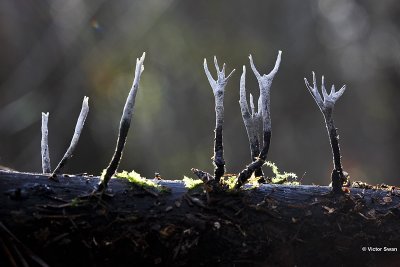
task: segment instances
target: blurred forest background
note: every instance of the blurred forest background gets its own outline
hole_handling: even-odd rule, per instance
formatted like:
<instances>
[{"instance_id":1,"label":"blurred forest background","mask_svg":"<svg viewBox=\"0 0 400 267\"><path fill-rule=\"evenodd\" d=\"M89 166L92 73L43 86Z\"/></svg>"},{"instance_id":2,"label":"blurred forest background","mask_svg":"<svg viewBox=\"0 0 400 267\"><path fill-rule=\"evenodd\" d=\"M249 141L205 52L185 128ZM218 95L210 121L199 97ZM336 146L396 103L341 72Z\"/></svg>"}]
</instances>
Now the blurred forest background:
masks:
<instances>
[{"instance_id":1,"label":"blurred forest background","mask_svg":"<svg viewBox=\"0 0 400 267\"><path fill-rule=\"evenodd\" d=\"M271 87L272 141L268 159L274 162L283 170L296 172L305 184L328 184L332 167L331 151L322 115L304 84L303 77L311 78L311 71L316 71L319 80L324 73L328 85L347 86L346 92L336 105L334 117L339 129L344 168L353 178L372 183L386 183L399 185L400 116L400 5L398 1L323 0L319 1L181 1L175 0L119 1L1 0L0 6L0 164L22 171L41 172L40 143L41 112L50 112L49 125L50 154L53 169L68 147L84 96L89 96L90 111L78 146L65 171L69 173L87 172L98 175L107 165L114 151L121 112L132 82L136 58L146 51L145 69L137 97L133 120L120 170L134 170L149 178L159 171L165 179L180 179L194 167L213 172L211 163L214 123L214 98L203 69L203 57L210 61L215 54L221 63L227 62L227 71L237 68L226 89L224 136L226 166L228 173L237 173L250 163L249 146L239 107L239 81L242 65L248 66L248 54L252 54L260 73L267 73L273 68L278 50L282 50L282 65ZM247 89L258 97L258 85L252 72L247 72Z\"/></svg>"}]
</instances>

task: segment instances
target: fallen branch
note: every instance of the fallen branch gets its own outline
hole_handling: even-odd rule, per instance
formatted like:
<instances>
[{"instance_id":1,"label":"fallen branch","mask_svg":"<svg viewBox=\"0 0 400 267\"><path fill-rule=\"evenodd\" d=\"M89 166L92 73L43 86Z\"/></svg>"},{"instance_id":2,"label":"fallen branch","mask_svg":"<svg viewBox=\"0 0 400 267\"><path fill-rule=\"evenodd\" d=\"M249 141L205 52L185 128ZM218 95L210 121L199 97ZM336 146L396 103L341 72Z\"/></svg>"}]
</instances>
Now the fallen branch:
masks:
<instances>
[{"instance_id":1,"label":"fallen branch","mask_svg":"<svg viewBox=\"0 0 400 267\"><path fill-rule=\"evenodd\" d=\"M121 178L111 179L109 184L113 193L108 199L91 193L99 182L99 177L77 176L59 176L59 183L49 183L46 175L0 171L0 220L15 237L36 255L50 266L123 266L127 265L152 266L158 263L162 266L201 266L230 265L248 262L250 266L320 266L327 262L335 266L351 265L358 266L392 266L400 260L399 252L362 252L361 247L400 248L400 190L386 186L351 188L343 195L330 194L332 188L325 186L295 186L263 184L256 188L218 194L212 201L207 201L207 197L200 188L189 190L182 181L156 181L160 185L169 188L168 192L150 195L140 185ZM12 245L17 244L19 252L24 253L24 248L13 241L4 243L6 248L0 248L0 263L8 252L14 253ZM2 240L9 235L0 229ZM34 261L28 254L24 254L25 259Z\"/></svg>"}]
</instances>

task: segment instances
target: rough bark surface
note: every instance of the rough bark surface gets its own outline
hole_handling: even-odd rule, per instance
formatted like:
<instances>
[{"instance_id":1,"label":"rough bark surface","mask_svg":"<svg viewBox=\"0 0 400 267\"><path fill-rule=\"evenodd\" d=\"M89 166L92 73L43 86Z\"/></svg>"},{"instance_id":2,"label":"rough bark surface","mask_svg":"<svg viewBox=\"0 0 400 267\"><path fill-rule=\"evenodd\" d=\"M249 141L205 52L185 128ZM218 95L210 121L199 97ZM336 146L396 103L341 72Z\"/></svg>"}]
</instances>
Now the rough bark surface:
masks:
<instances>
[{"instance_id":1,"label":"rough bark surface","mask_svg":"<svg viewBox=\"0 0 400 267\"><path fill-rule=\"evenodd\" d=\"M133 184L124 179L112 179L106 192L101 199L99 194L91 195L99 181L99 177L64 175L59 177L59 182L50 181L45 175L0 171L0 266L23 266L24 261L30 266L90 266L295 266L319 266L323 264L331 266L393 266L400 261L400 193L397 189L385 186L373 189L351 188L342 196L331 194L331 188L323 186L299 186L263 185L254 189L245 189L238 192L209 192L208 202L202 187L187 191L182 181L159 181L170 190L161 192ZM368 248L397 248L398 251L369 252Z\"/></svg>"}]
</instances>

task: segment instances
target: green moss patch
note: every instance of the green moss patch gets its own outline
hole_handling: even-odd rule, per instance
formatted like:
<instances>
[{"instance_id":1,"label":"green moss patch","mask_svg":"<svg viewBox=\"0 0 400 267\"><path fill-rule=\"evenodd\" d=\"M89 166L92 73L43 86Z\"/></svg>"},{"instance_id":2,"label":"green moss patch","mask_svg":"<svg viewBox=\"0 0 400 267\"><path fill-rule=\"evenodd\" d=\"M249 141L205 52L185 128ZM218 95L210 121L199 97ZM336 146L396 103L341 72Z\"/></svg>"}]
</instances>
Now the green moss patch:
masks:
<instances>
[{"instance_id":1,"label":"green moss patch","mask_svg":"<svg viewBox=\"0 0 400 267\"><path fill-rule=\"evenodd\" d=\"M297 185L301 184L297 181L297 176L295 173L291 172L286 172L280 173L275 163L268 161L264 164L271 168L272 171L275 176L271 178L271 183L274 184L280 184L293 185Z\"/></svg>"},{"instance_id":2,"label":"green moss patch","mask_svg":"<svg viewBox=\"0 0 400 267\"><path fill-rule=\"evenodd\" d=\"M185 176L184 175L183 181L185 185L185 187L189 190L196 188L204 183L203 182L203 181L199 179L195 179Z\"/></svg>"},{"instance_id":3,"label":"green moss patch","mask_svg":"<svg viewBox=\"0 0 400 267\"><path fill-rule=\"evenodd\" d=\"M141 176L140 174L134 171L129 172L125 171L123 171L115 174L113 177L121 179L126 179L135 186L143 188L147 190L150 190L157 193L164 193L171 192L169 188L158 184L151 180ZM105 172L104 170L102 176Z\"/></svg>"}]
</instances>

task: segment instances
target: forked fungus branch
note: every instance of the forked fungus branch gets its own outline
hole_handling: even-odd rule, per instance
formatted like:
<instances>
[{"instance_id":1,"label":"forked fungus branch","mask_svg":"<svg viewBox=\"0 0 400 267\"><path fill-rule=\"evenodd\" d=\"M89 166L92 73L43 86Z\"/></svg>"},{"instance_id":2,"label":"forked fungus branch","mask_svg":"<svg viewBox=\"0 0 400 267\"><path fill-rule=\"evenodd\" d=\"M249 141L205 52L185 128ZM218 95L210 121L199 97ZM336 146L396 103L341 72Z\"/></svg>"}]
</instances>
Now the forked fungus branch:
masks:
<instances>
[{"instance_id":1,"label":"forked fungus branch","mask_svg":"<svg viewBox=\"0 0 400 267\"><path fill-rule=\"evenodd\" d=\"M246 68L247 67L243 66L243 72L241 76L240 83L240 98L239 102L241 109L242 116L250 144L251 158L253 162L257 160L260 152L260 138L259 131L262 124L262 118L261 109L262 111L261 102L261 95L258 99L258 108L256 113L252 94L250 94L250 103L251 111L249 109L247 101L245 84ZM264 175L261 167L255 171L255 176L260 177L260 181L264 181Z\"/></svg>"},{"instance_id":2,"label":"forked fungus branch","mask_svg":"<svg viewBox=\"0 0 400 267\"><path fill-rule=\"evenodd\" d=\"M334 170L333 168L332 175L331 174L333 191L337 193L342 192L342 188L343 184L347 179L342 167L341 160L339 143L339 139L338 135L337 130L334 125L333 114L334 106L337 100L341 97L347 87L344 84L339 91L335 92L335 87L336 86L332 85L330 94L327 93L324 82L324 76L322 76L321 88L322 94L322 98L318 89L316 81L315 73L312 71L313 77L313 86L311 86L306 78L304 78L305 83L307 88L311 94L317 104L323 115L325 119L326 126L330 140L333 156Z\"/></svg>"},{"instance_id":3,"label":"forked fungus branch","mask_svg":"<svg viewBox=\"0 0 400 267\"><path fill-rule=\"evenodd\" d=\"M214 178L218 182L225 172L225 163L223 155L223 132L224 110L223 102L224 98L224 91L228 80L234 72L235 68L226 78L225 75L225 63L224 63L221 71L218 64L217 59L214 55L214 62L217 73L217 80L214 80L208 68L207 61L208 60L204 59L204 67L205 73L207 77L212 88L215 100L216 125L215 129L214 150L213 161L215 169L214 170Z\"/></svg>"},{"instance_id":4,"label":"forked fungus branch","mask_svg":"<svg viewBox=\"0 0 400 267\"><path fill-rule=\"evenodd\" d=\"M237 182L235 188L240 188L251 176L254 172L262 167L266 160L270 144L271 134L270 102L270 89L274 78L279 68L281 60L281 51L279 51L274 68L269 74L265 74L261 76L254 64L253 59L251 55L249 57L251 67L257 79L259 84L261 103L261 110L263 131L262 140L263 142L261 150L256 160L249 165L238 175Z\"/></svg>"}]
</instances>

